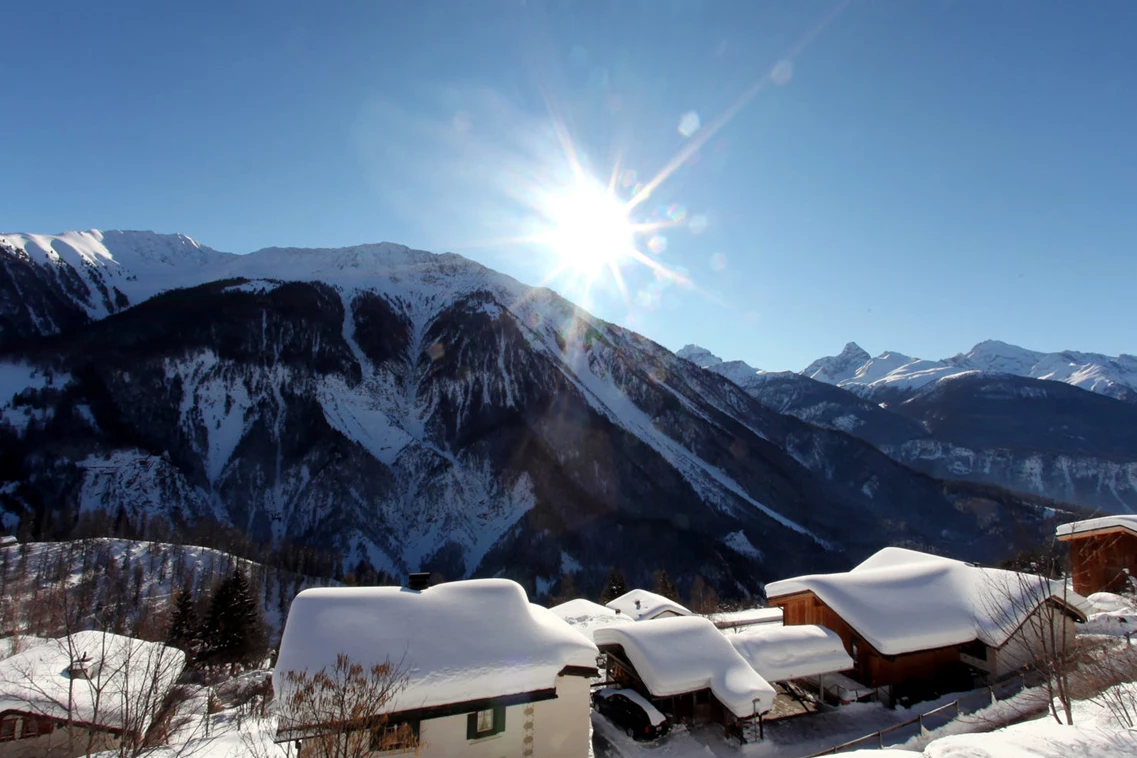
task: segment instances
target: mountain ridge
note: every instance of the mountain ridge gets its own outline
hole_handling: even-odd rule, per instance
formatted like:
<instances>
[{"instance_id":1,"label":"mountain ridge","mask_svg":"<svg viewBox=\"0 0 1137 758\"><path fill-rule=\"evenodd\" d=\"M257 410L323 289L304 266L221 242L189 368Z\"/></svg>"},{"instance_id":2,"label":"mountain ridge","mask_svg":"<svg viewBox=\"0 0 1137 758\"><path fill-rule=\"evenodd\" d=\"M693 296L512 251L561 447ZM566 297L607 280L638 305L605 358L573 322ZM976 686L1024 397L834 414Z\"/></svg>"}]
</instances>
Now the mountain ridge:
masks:
<instances>
[{"instance_id":1,"label":"mountain ridge","mask_svg":"<svg viewBox=\"0 0 1137 758\"><path fill-rule=\"evenodd\" d=\"M215 518L265 540L304 540L394 574L423 567L452 577L506 573L548 591L565 571L576 571L582 584L599 584L613 564L641 583L665 563L681 585L699 575L730 596L758 594L765 579L820 567L845 567L887 542L929 547L972 558L1007 551L1050 528L1052 505L1009 494L954 489L901 465L860 439L769 410L729 380L699 369L643 336L596 318L549 290L529 287L453 254L438 255L387 243L333 250L274 248L245 256L198 252L188 238L135 237L158 253L133 257L161 272L157 283L129 268L129 251L55 261L42 246L36 262L7 235L0 262L21 267L20 292L7 291L0 317L27 332L5 343L0 385L0 499L7 527L25 518L50 526L90 508L110 508L177 519ZM175 282L183 285L100 312L79 307L117 289L124 298ZM171 261L170 246L194 258L182 267ZM62 314L81 311L86 318L60 327ZM104 233L101 239L125 245L131 237ZM29 303L43 309L28 319Z\"/></svg>"}]
</instances>

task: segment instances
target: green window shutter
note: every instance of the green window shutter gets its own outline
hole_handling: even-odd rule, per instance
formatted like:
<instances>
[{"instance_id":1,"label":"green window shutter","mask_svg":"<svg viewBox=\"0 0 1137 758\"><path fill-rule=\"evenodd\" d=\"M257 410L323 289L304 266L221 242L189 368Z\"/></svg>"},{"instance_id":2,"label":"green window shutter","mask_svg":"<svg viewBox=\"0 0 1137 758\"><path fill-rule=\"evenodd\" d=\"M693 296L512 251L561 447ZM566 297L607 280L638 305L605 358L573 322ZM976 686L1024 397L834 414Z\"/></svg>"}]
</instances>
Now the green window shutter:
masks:
<instances>
[{"instance_id":1,"label":"green window shutter","mask_svg":"<svg viewBox=\"0 0 1137 758\"><path fill-rule=\"evenodd\" d=\"M467 739L473 740L477 738L477 733L478 719L477 712L469 713L467 720Z\"/></svg>"},{"instance_id":2,"label":"green window shutter","mask_svg":"<svg viewBox=\"0 0 1137 758\"><path fill-rule=\"evenodd\" d=\"M504 705L494 706L494 716L493 714L494 728L493 733L496 734L501 733L505 731L505 718L506 714Z\"/></svg>"}]
</instances>

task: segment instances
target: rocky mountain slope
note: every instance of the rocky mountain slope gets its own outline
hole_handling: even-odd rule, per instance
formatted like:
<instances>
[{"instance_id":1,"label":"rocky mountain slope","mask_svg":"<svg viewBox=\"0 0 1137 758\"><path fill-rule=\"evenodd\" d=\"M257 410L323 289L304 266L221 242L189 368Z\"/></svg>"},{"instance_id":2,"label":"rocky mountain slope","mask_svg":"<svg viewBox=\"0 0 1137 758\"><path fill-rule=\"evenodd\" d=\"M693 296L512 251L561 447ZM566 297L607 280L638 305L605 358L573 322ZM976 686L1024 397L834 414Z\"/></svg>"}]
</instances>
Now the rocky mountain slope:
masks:
<instances>
[{"instance_id":1,"label":"rocky mountain slope","mask_svg":"<svg viewBox=\"0 0 1137 758\"><path fill-rule=\"evenodd\" d=\"M613 564L641 583L663 565L684 584L700 574L729 596L756 593L763 581L802 571L845 567L886 543L928 546L964 557L989 559L1049 532L1055 517L1049 504L987 488L951 487L899 464L863 440L774 411L725 378L700 368L637 334L596 319L548 290L530 288L458 256L430 254L387 243L334 250L267 249L243 257L216 252L185 237L131 232L89 233L0 236L0 259L20 280L5 280L0 307L0 498L7 527L29 519L41 526L93 508L166 515L174 521L208 517L231 523L262 539L300 541L342 551L348 563L363 558L390 574L425 568L449 577L506 574L547 592L564 572L575 573L578 587L597 586Z\"/></svg>"},{"instance_id":2,"label":"rocky mountain slope","mask_svg":"<svg viewBox=\"0 0 1137 758\"><path fill-rule=\"evenodd\" d=\"M999 348L1002 358L994 359L991 348L981 345L956 361L977 367L919 369L907 358L891 352L866 361L867 354L851 342L839 356L818 360L800 374L761 372L741 362L723 362L696 345L682 349L678 354L732 380L766 406L818 425L847 432L873 444L892 458L937 477L990 483L1107 512L1129 512L1137 509L1137 403L1124 401L1118 384L1079 385L1075 382L1044 380L1024 376L1039 365L1030 351Z\"/></svg>"}]
</instances>

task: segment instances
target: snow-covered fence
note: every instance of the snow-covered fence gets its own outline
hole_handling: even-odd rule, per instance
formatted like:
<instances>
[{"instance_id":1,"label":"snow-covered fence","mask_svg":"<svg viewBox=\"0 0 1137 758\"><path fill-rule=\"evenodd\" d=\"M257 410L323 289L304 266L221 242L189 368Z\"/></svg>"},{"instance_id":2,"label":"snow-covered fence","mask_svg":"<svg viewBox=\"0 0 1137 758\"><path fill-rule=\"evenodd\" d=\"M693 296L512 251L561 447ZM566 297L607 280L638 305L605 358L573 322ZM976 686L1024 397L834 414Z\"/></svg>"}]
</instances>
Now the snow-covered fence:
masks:
<instances>
[{"instance_id":1,"label":"snow-covered fence","mask_svg":"<svg viewBox=\"0 0 1137 758\"><path fill-rule=\"evenodd\" d=\"M1033 672L1021 672L1019 676L1004 681L966 694L948 703L922 713L911 719L864 736L809 755L807 758L816 758L855 750L878 749L900 745L911 739L939 728L964 715L977 712L1009 698L1023 690L1031 683L1037 683L1038 674Z\"/></svg>"}]
</instances>

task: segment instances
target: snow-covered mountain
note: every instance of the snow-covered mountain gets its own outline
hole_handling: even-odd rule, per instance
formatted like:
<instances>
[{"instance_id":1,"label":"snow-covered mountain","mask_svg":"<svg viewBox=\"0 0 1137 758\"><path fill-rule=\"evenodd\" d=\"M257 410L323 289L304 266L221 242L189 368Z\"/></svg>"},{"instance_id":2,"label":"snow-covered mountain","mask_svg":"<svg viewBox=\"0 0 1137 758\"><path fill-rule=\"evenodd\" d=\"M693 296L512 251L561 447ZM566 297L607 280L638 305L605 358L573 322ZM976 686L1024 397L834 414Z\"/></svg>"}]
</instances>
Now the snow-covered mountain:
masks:
<instances>
[{"instance_id":1,"label":"snow-covered mountain","mask_svg":"<svg viewBox=\"0 0 1137 758\"><path fill-rule=\"evenodd\" d=\"M863 396L886 400L943 379L974 371L1005 374L1036 379L1058 381L1121 400L1137 401L1137 356L1123 354L1115 357L1074 351L1047 353L1028 350L993 339L976 344L970 351L940 360L924 360L893 352L886 352L874 358L854 343L849 343L839 355L819 359L803 370L802 375L847 389Z\"/></svg>"},{"instance_id":2,"label":"snow-covered mountain","mask_svg":"<svg viewBox=\"0 0 1137 758\"><path fill-rule=\"evenodd\" d=\"M1052 366L1056 358L998 343L983 343L969 353L941 362L921 361L890 352L857 363L865 352L851 342L840 356L819 360L800 374L761 372L741 362L725 362L702 348L687 346L678 353L733 381L766 406L818 425L847 432L867 441L900 462L941 478L986 482L1108 512L1137 511L1137 403L1127 402L1119 382L1088 384L1077 381L1089 371L1071 371L1064 375L1072 381L1054 381L1056 370L1032 379L1048 360Z\"/></svg>"},{"instance_id":3,"label":"snow-covered mountain","mask_svg":"<svg viewBox=\"0 0 1137 758\"><path fill-rule=\"evenodd\" d=\"M260 538L320 545L390 573L427 568L451 577L506 573L546 592L566 572L577 573L577 587L597 586L613 564L641 583L662 566L685 582L700 574L728 596L757 592L764 580L790 573L848 565L884 544L925 545L966 557L992 556L1048 529L1050 512L1036 501L1003 495L996 518L959 505L973 496L910 471L863 441L773 412L728 380L699 368L639 335L597 319L546 289L531 288L453 254L436 255L386 243L331 250L269 249L243 256L218 253L183 237L131 232L4 236L0 262L20 278L6 278L0 302L0 497L6 527L29 518L42 529L90 508L124 509L186 520L212 516Z\"/></svg>"}]
</instances>

